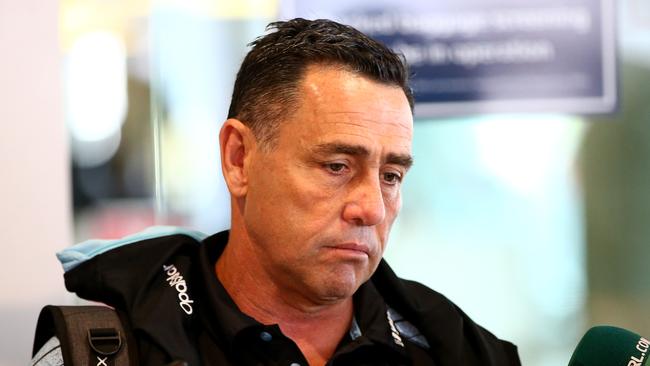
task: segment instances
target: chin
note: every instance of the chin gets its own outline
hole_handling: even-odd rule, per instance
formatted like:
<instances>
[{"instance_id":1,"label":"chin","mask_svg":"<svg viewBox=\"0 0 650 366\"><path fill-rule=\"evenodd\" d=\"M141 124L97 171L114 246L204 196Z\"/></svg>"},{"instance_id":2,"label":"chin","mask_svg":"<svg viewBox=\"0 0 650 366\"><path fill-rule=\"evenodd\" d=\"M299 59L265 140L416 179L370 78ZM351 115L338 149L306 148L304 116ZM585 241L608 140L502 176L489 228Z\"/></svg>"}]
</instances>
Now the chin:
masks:
<instances>
[{"instance_id":1,"label":"chin","mask_svg":"<svg viewBox=\"0 0 650 366\"><path fill-rule=\"evenodd\" d=\"M349 273L351 274L346 274L344 270L343 272L336 273L333 278L326 279L322 284L320 294L325 298L332 300L343 300L352 297L364 281L360 280L357 274Z\"/></svg>"}]
</instances>

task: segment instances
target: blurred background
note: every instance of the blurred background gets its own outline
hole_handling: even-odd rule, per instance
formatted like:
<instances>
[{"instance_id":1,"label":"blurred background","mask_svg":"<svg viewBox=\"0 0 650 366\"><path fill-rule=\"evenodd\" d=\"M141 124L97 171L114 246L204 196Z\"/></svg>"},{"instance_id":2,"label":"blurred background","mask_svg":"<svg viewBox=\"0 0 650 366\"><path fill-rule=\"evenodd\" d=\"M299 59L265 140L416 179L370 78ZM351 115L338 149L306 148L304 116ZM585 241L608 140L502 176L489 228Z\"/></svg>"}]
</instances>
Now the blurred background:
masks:
<instances>
[{"instance_id":1,"label":"blurred background","mask_svg":"<svg viewBox=\"0 0 650 366\"><path fill-rule=\"evenodd\" d=\"M400 42L418 77L428 72L412 44L426 42L454 46L432 19L419 25L433 38L419 39L402 31L415 27L405 18L396 38L375 23L363 22L356 4L336 8L343 2L171 0L103 0L19 1L0 0L0 169L0 248L5 255L0 263L0 333L0 365L27 364L39 308L46 303L74 303L78 300L66 293L54 252L89 238L116 238L159 224L184 226L211 233L228 228L230 203L219 168L218 131L226 115L234 77L249 42L262 33L267 22L292 16L341 18L387 42ZM585 0L566 3L584 11L562 23L589 27L597 39L612 45L587 54L567 53L550 37L534 55L566 57L569 63L588 60L588 66L606 71L596 83L607 86L608 94L601 99L572 97L570 106L539 94L527 99L498 94L489 80L480 81L481 93L465 93L463 101L430 93L417 101L413 152L416 162L403 187L404 206L392 233L386 257L398 274L424 283L451 298L470 316L498 336L518 344L524 366L566 365L579 338L591 325L611 323L650 337L650 20L650 3L644 0L612 1ZM535 90L549 70L538 67L542 60L527 58L528 63L507 66L500 71L523 70L513 84L522 90ZM460 8L423 9L441 14L478 16L494 10L484 0L476 10L466 0ZM375 1L367 13L375 17L390 13L424 11L416 6L395 9L395 2ZM582 74L554 82L564 87L585 81ZM445 76L465 77L467 69L447 67ZM509 36L524 40L532 30L510 30ZM490 58L492 65L470 65L473 75L499 62ZM423 83L420 78L414 90L425 96ZM485 43L487 35L471 34Z\"/></svg>"}]
</instances>

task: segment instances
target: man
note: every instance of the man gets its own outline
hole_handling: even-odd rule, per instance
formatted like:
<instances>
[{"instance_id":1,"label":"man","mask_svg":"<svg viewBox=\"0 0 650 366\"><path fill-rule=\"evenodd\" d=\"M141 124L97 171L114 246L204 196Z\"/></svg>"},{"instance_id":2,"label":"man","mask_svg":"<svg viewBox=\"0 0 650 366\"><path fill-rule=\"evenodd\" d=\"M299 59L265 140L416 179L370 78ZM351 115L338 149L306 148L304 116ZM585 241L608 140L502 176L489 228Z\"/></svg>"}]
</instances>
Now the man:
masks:
<instances>
[{"instance_id":1,"label":"man","mask_svg":"<svg viewBox=\"0 0 650 366\"><path fill-rule=\"evenodd\" d=\"M237 74L229 115L220 132L222 169L231 197L231 230L203 240L199 247L189 233L149 234L110 245L87 256L81 264L76 262L86 246L63 253L67 287L83 297L108 303L125 313L137 342L139 363L158 366L175 360L211 365L520 365L514 345L501 341L477 325L445 298L419 284L398 279L382 259L391 226L401 206L400 186L413 161L411 155L413 97L407 83L408 71L401 59L387 48L352 28L331 21L297 19L271 24L272 32L256 40Z\"/></svg>"}]
</instances>

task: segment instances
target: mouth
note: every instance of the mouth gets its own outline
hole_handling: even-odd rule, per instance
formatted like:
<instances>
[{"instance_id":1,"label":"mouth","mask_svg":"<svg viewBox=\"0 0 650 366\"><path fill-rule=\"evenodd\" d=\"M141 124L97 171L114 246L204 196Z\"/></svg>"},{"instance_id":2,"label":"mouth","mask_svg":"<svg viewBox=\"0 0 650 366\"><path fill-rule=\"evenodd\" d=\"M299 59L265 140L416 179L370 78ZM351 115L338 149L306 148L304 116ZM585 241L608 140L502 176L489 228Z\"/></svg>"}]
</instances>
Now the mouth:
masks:
<instances>
[{"instance_id":1,"label":"mouth","mask_svg":"<svg viewBox=\"0 0 650 366\"><path fill-rule=\"evenodd\" d=\"M365 256L369 256L370 250L368 246L364 244L352 243L345 243L341 244L327 246L326 248L330 249L351 255Z\"/></svg>"}]
</instances>

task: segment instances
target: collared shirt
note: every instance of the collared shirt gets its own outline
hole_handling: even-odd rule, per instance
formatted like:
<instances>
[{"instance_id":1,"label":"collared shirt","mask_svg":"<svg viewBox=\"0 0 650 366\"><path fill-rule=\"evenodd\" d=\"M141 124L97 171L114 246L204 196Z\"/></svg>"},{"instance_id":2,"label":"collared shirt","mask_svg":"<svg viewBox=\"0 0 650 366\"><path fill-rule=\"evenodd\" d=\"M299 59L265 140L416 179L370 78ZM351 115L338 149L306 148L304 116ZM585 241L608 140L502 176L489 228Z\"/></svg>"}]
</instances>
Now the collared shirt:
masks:
<instances>
[{"instance_id":1,"label":"collared shirt","mask_svg":"<svg viewBox=\"0 0 650 366\"><path fill-rule=\"evenodd\" d=\"M242 365L309 365L296 344L282 333L278 325L264 325L240 311L214 273L214 265L224 249L227 239L214 236L205 240L200 257L202 277L206 279L206 300L200 313L209 337L200 338L201 343L215 343L215 348L220 348L219 352L210 352L211 347L202 347L205 364L223 364L223 357L233 364ZM425 350L427 341L418 344L409 339L404 339L396 326L393 317L400 316L393 310L389 309L372 283L368 282L361 286L354 296L354 317L349 330L339 344L327 365L434 365L432 361ZM398 318L402 323L406 323L403 319ZM406 334L411 337L417 334ZM418 362L414 364L414 357Z\"/></svg>"}]
</instances>

